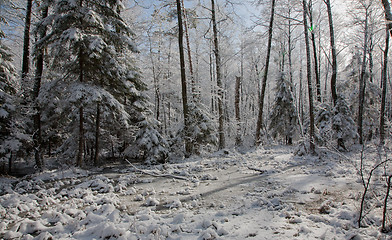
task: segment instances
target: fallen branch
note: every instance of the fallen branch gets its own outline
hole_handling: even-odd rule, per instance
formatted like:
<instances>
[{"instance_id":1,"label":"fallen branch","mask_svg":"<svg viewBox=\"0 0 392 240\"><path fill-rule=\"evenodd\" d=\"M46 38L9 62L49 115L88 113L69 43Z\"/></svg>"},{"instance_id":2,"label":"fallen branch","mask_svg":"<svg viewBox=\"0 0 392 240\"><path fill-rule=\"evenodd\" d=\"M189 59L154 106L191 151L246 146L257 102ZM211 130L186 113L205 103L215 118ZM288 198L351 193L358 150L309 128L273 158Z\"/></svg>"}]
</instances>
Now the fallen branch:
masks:
<instances>
[{"instance_id":1,"label":"fallen branch","mask_svg":"<svg viewBox=\"0 0 392 240\"><path fill-rule=\"evenodd\" d=\"M181 176L178 176L170 174L159 174L161 173L152 172L144 170L138 168L126 159L125 160L126 162L132 166L135 170L136 171L141 173L144 174L155 177L161 177L172 178L182 180L189 181L189 179L185 177Z\"/></svg>"},{"instance_id":2,"label":"fallen branch","mask_svg":"<svg viewBox=\"0 0 392 240\"><path fill-rule=\"evenodd\" d=\"M255 171L257 171L261 173L262 174L268 172L266 170L258 169L259 168L249 167L248 165L248 169Z\"/></svg>"}]
</instances>

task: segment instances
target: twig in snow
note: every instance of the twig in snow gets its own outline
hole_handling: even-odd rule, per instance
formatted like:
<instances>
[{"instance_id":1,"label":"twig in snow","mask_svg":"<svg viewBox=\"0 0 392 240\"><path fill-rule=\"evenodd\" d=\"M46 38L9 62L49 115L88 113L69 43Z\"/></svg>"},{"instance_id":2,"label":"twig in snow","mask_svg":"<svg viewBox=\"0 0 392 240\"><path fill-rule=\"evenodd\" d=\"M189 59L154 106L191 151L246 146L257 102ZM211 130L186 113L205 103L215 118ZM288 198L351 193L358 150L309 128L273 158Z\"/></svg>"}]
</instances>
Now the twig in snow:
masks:
<instances>
[{"instance_id":1,"label":"twig in snow","mask_svg":"<svg viewBox=\"0 0 392 240\"><path fill-rule=\"evenodd\" d=\"M182 180L189 181L189 179L185 177L173 175L171 174L163 174L151 172L143 170L138 168L126 159L125 160L126 162L132 166L135 170L136 171L150 176L157 177L161 177L172 178Z\"/></svg>"}]
</instances>

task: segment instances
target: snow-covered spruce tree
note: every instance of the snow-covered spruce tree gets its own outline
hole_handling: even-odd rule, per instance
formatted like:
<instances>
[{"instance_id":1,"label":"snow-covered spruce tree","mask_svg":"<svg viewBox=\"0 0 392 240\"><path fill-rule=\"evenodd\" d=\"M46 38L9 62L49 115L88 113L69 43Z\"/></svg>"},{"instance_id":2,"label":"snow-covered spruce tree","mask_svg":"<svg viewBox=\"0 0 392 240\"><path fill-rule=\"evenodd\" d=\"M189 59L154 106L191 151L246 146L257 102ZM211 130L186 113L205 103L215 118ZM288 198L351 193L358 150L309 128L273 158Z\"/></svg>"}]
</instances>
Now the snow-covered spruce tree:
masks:
<instances>
[{"instance_id":1,"label":"snow-covered spruce tree","mask_svg":"<svg viewBox=\"0 0 392 240\"><path fill-rule=\"evenodd\" d=\"M332 128L334 131L333 138L338 140L338 149L343 151L347 150L345 143L353 140L358 136L356 128L356 124L352 118L352 114L348 105L344 98L342 96L338 96L336 103L336 105L333 110L334 114L332 118Z\"/></svg>"},{"instance_id":2,"label":"snow-covered spruce tree","mask_svg":"<svg viewBox=\"0 0 392 240\"><path fill-rule=\"evenodd\" d=\"M47 46L49 50L51 75L52 80L39 97L42 104L51 105L50 101L54 97L59 99L57 105L52 107L57 108L56 112L69 133L61 148L66 157L76 158L76 165L82 165L85 154L96 154L86 148L87 142L95 142L93 151L98 152L111 148L101 139L110 139L110 137L102 137L102 134L112 135L124 142L131 128L146 120L144 113L146 99L142 92L146 87L142 81L138 70L135 66L134 54L137 50L132 39L133 34L131 30L122 19L120 13L122 6L121 1L115 0L56 0L53 11L47 18L42 20L40 24L50 24L51 32L35 45L37 49ZM136 118L140 122L133 122Z\"/></svg>"},{"instance_id":3,"label":"snow-covered spruce tree","mask_svg":"<svg viewBox=\"0 0 392 240\"><path fill-rule=\"evenodd\" d=\"M272 111L269 118L270 122L269 128L271 131L271 135L275 138L279 137L283 138L286 144L292 144L293 139L296 135L298 131L298 119L291 90L290 89L290 83L286 80L283 72L281 72L278 77L277 82L275 99L273 105Z\"/></svg>"},{"instance_id":4,"label":"snow-covered spruce tree","mask_svg":"<svg viewBox=\"0 0 392 240\"><path fill-rule=\"evenodd\" d=\"M172 153L178 155L185 155L185 150L183 144L185 137L188 137L191 147L189 154L195 154L199 155L204 152L208 152L212 151L217 148L218 142L218 138L217 131L218 127L216 122L203 104L196 100L189 103L189 117L189 125L186 129L183 124L178 130L176 135L171 138L170 144Z\"/></svg>"},{"instance_id":5,"label":"snow-covered spruce tree","mask_svg":"<svg viewBox=\"0 0 392 240\"><path fill-rule=\"evenodd\" d=\"M315 122L317 127L316 140L319 145L324 145L329 142L332 138L333 133L332 129L332 125L333 107L328 103L320 103L316 108L317 110L315 118Z\"/></svg>"},{"instance_id":6,"label":"snow-covered spruce tree","mask_svg":"<svg viewBox=\"0 0 392 240\"><path fill-rule=\"evenodd\" d=\"M28 139L23 133L23 128L19 121L18 106L16 96L17 91L16 76L16 71L12 63L12 56L9 52L9 48L4 45L0 39L0 171L6 169L1 169L7 164L10 171L11 169L12 154L16 154L22 144L22 142Z\"/></svg>"}]
</instances>

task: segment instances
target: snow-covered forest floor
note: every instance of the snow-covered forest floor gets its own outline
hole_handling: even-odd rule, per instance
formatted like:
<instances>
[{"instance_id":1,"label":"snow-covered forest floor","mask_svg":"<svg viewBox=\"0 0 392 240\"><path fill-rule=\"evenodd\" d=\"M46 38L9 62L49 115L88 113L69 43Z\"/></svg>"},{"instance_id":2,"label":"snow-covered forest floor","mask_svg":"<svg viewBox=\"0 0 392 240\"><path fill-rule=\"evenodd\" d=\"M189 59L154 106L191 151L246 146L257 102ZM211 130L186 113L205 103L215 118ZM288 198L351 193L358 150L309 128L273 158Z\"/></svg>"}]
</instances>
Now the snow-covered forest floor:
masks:
<instances>
[{"instance_id":1,"label":"snow-covered forest floor","mask_svg":"<svg viewBox=\"0 0 392 240\"><path fill-rule=\"evenodd\" d=\"M366 215L365 228L357 228L357 222L361 195L363 190L357 170L360 160L360 151L343 155L330 153L319 157L299 157L293 155L293 148L280 146L276 146L240 153L234 150L217 153L209 157L189 159L176 163L147 167L125 164L87 171L73 168L46 172L27 176L22 179L2 177L0 191L0 239L7 239L387 239L392 236L379 232L382 216L381 195L373 197L371 203L376 203L376 207ZM378 154L373 150L368 152L366 159L376 159Z\"/></svg>"}]
</instances>

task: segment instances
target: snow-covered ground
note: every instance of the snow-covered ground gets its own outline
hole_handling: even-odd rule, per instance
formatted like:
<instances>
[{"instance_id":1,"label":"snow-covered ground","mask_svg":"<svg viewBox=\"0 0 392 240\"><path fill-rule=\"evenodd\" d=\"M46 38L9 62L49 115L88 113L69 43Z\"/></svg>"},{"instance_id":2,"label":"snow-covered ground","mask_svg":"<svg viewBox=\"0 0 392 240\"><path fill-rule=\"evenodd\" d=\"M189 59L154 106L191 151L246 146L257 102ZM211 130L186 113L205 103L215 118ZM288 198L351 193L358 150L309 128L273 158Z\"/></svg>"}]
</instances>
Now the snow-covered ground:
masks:
<instances>
[{"instance_id":1,"label":"snow-covered ground","mask_svg":"<svg viewBox=\"0 0 392 240\"><path fill-rule=\"evenodd\" d=\"M388 239L392 236L380 233L379 229L381 222L381 204L366 215L365 228L357 228L357 223L361 194L363 190L356 167L360 160L359 153L346 155L327 154L322 157L297 157L292 155L292 148L279 146L259 149L243 153L232 150L227 153L218 153L207 158L192 158L181 162L155 166L149 168L127 164L93 171L87 171L73 168L46 172L21 179L1 178L0 197L0 239L7 239Z\"/></svg>"}]
</instances>

